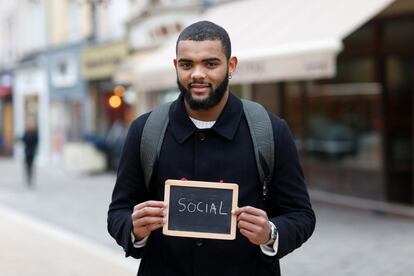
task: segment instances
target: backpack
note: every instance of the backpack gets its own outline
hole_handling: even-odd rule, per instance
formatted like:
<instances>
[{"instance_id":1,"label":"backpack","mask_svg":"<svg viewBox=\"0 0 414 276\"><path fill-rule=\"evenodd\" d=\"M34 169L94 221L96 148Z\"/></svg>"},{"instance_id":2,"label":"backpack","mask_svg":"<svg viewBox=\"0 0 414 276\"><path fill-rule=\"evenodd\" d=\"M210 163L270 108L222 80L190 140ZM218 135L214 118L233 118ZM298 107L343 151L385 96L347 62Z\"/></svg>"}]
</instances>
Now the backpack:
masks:
<instances>
[{"instance_id":1,"label":"backpack","mask_svg":"<svg viewBox=\"0 0 414 276\"><path fill-rule=\"evenodd\" d=\"M257 103L242 99L243 108L247 121L254 148L256 164L259 173L260 181L263 186L263 199L267 200L268 185L273 174L274 166L274 142L272 125L268 114L264 107ZM153 168L159 155L163 141L166 129L168 125L169 121L168 113L172 102L168 102L156 107L150 114L144 126L140 147L140 156L142 169L144 174L145 184L148 191L153 171Z\"/></svg>"}]
</instances>

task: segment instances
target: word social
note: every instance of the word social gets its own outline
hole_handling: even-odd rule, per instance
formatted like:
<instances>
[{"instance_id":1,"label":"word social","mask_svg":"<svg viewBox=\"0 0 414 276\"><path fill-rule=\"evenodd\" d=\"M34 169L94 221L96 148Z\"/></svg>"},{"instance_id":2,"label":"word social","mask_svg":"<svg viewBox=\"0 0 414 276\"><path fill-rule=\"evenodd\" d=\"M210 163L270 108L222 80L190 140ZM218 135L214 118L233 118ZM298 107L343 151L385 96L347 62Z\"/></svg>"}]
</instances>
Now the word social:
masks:
<instances>
[{"instance_id":1,"label":"word social","mask_svg":"<svg viewBox=\"0 0 414 276\"><path fill-rule=\"evenodd\" d=\"M195 213L193 212L220 215L228 215L228 213L223 211L223 201L215 202L217 203L212 202L210 203L201 201L195 202L192 201L185 198L181 198L178 200L179 208L178 212L184 212Z\"/></svg>"}]
</instances>

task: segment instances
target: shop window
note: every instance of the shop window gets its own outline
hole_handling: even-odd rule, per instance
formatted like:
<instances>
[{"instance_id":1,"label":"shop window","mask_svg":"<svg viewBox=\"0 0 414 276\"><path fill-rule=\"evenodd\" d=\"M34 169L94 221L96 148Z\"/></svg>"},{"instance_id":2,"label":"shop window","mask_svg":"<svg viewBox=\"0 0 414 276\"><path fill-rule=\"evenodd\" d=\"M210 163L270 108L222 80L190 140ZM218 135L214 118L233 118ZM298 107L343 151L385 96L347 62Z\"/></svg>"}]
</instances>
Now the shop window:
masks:
<instances>
[{"instance_id":1,"label":"shop window","mask_svg":"<svg viewBox=\"0 0 414 276\"><path fill-rule=\"evenodd\" d=\"M230 85L230 91L235 95L240 98L243 98L243 93L242 89L243 89L242 85Z\"/></svg>"},{"instance_id":2,"label":"shop window","mask_svg":"<svg viewBox=\"0 0 414 276\"><path fill-rule=\"evenodd\" d=\"M396 56L389 56L386 60L386 75L387 85L390 90L398 94L413 94L412 86L414 74L413 70L414 66L413 58L407 58Z\"/></svg>"},{"instance_id":3,"label":"shop window","mask_svg":"<svg viewBox=\"0 0 414 276\"><path fill-rule=\"evenodd\" d=\"M286 119L295 139L303 166L308 185L313 189L380 200L384 198L384 191L382 167L383 163L383 156L381 103L381 86L377 83L360 83L328 84L321 81L310 81L306 82L287 82L284 102L286 113Z\"/></svg>"},{"instance_id":4,"label":"shop window","mask_svg":"<svg viewBox=\"0 0 414 276\"><path fill-rule=\"evenodd\" d=\"M412 51L412 45L414 45L414 18L410 17L404 17L397 19L386 21L384 28L384 47L387 52L394 51Z\"/></svg>"},{"instance_id":5,"label":"shop window","mask_svg":"<svg viewBox=\"0 0 414 276\"><path fill-rule=\"evenodd\" d=\"M303 107L303 103L302 98L300 83L296 82L291 82L286 84L286 103L285 101L286 106L285 111L286 109L286 118L290 129L293 134L299 148L301 147L300 139L303 133L303 116L305 111Z\"/></svg>"},{"instance_id":6,"label":"shop window","mask_svg":"<svg viewBox=\"0 0 414 276\"><path fill-rule=\"evenodd\" d=\"M380 106L380 85L373 83L365 83L361 84L351 84L315 85L311 86L306 96L307 114L305 121L304 138L302 142L302 150L305 155L314 159L323 160L331 162L334 160L339 165L350 167L354 167L372 169L380 169L382 163L380 129L381 131Z\"/></svg>"},{"instance_id":7,"label":"shop window","mask_svg":"<svg viewBox=\"0 0 414 276\"><path fill-rule=\"evenodd\" d=\"M268 111L278 115L280 116L284 116L285 115L280 112L281 107L280 103L279 98L281 94L281 90L280 92L276 83L261 83L259 84L254 84L253 87L252 91L253 91L252 97L253 101L255 101L259 103L265 107Z\"/></svg>"},{"instance_id":8,"label":"shop window","mask_svg":"<svg viewBox=\"0 0 414 276\"><path fill-rule=\"evenodd\" d=\"M357 83L373 82L375 77L374 71L375 69L375 63L374 58L368 57L358 58L344 58L340 59L337 65L337 74L335 80L336 83L350 83L348 82Z\"/></svg>"},{"instance_id":9,"label":"shop window","mask_svg":"<svg viewBox=\"0 0 414 276\"><path fill-rule=\"evenodd\" d=\"M412 78L413 74L412 68L414 68L414 59L399 57L395 56L391 56L386 59L386 78L388 89L387 101L386 105L388 117L388 128L387 132L388 136L389 158L389 169L403 170L412 171L412 127L413 121L412 117L413 107L412 107L414 87L414 83Z\"/></svg>"}]
</instances>

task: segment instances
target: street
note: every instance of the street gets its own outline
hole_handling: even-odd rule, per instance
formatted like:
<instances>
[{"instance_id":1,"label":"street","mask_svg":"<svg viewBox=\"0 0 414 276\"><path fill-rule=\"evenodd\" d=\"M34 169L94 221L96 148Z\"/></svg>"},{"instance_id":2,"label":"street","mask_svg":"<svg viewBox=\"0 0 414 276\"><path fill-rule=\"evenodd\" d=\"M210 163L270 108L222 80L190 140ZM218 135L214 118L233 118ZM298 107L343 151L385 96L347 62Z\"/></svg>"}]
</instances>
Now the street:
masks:
<instances>
[{"instance_id":1,"label":"street","mask_svg":"<svg viewBox=\"0 0 414 276\"><path fill-rule=\"evenodd\" d=\"M59 166L51 168L37 167L35 187L31 190L24 185L23 170L21 164L11 159L0 159L0 275L10 276L21 275L135 275L139 262L129 258L125 260L123 251L106 232L106 213L116 175L108 173L95 175L79 175L63 171ZM282 275L296 276L303 275L345 275L375 276L390 275L414 275L414 265L412 259L414 255L414 220L388 216L379 213L336 207L319 203L314 203L317 220L316 230L311 239L300 248L281 260Z\"/></svg>"}]
</instances>

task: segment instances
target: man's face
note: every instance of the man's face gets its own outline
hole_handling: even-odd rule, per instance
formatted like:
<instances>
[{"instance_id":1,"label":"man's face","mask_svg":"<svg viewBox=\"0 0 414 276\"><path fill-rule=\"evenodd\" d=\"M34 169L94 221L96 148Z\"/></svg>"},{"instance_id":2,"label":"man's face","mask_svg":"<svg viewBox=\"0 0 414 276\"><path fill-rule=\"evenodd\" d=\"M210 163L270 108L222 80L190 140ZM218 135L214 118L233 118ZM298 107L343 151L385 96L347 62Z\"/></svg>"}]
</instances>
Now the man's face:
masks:
<instances>
[{"instance_id":1,"label":"man's face","mask_svg":"<svg viewBox=\"0 0 414 276\"><path fill-rule=\"evenodd\" d=\"M226 57L220 40L211 40L201 41L183 40L178 43L177 52L177 58L174 62L177 74L177 83L180 90L191 109L198 110L202 109L207 110L213 107L219 103L228 90L228 77L229 73L234 71L237 61L235 58L231 58L229 63Z\"/></svg>"}]
</instances>

